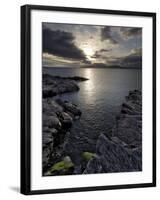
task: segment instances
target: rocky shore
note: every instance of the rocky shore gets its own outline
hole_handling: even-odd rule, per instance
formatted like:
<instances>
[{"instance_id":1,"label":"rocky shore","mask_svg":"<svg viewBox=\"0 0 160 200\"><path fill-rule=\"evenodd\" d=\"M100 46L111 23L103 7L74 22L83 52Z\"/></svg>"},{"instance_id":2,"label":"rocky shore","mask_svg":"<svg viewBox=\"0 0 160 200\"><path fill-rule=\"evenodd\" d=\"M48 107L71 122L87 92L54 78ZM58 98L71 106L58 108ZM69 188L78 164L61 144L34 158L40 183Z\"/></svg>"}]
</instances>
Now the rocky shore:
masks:
<instances>
[{"instance_id":1,"label":"rocky shore","mask_svg":"<svg viewBox=\"0 0 160 200\"><path fill-rule=\"evenodd\" d=\"M120 114L116 117L116 121L115 125L112 130L111 137L107 137L107 135L101 134L97 141L96 148L96 152L94 156L87 164L86 168L83 173L86 174L98 173L121 172L142 171L142 96L141 91L135 90L134 91L130 91L128 96L126 97L126 101L122 105Z\"/></svg>"},{"instance_id":2,"label":"rocky shore","mask_svg":"<svg viewBox=\"0 0 160 200\"><path fill-rule=\"evenodd\" d=\"M54 99L53 97L64 93L71 92L75 92L79 90L79 86L78 86L77 82L89 80L82 77L65 77L52 76L47 74L43 74L43 129L42 127L43 133L42 137L43 151L43 175L45 175L49 168L54 164L63 159L71 159L68 157L65 158L65 153L63 149L63 145L66 135L70 133L69 131L71 127L74 120L78 120L81 116L81 112L77 105L67 101L63 101L60 99ZM56 174L58 173L58 170L53 173ZM70 173L68 169L66 173Z\"/></svg>"},{"instance_id":3,"label":"rocky shore","mask_svg":"<svg viewBox=\"0 0 160 200\"><path fill-rule=\"evenodd\" d=\"M79 90L78 82L89 80L81 77L64 77L52 76L47 74L43 74L43 142L43 175L55 175L78 174L106 173L111 172L123 172L138 171L142 170L142 98L141 91L136 90L130 91L124 103L122 104L120 113L116 118L116 122L110 133L98 133L99 137L95 137L91 134L84 134L83 132L71 134L71 128L73 123L81 117L81 111L78 106L70 102L62 100L58 95L69 92L75 92Z\"/></svg>"},{"instance_id":4,"label":"rocky shore","mask_svg":"<svg viewBox=\"0 0 160 200\"><path fill-rule=\"evenodd\" d=\"M81 77L76 76L74 77L64 77L54 76L54 77L48 74L43 74L43 98L46 98L56 96L56 95L70 92L74 92L79 90L79 85L78 87L77 82L85 81L89 79Z\"/></svg>"}]
</instances>

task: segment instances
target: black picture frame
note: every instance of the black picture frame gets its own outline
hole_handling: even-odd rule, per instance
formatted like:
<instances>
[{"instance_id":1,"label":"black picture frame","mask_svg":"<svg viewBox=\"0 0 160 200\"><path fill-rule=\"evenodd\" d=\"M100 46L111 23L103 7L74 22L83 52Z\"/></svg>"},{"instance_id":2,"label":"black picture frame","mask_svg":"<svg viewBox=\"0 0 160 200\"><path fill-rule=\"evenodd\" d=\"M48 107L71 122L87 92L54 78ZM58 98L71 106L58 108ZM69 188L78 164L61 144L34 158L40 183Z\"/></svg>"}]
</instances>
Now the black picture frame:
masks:
<instances>
[{"instance_id":1,"label":"black picture frame","mask_svg":"<svg viewBox=\"0 0 160 200\"><path fill-rule=\"evenodd\" d=\"M21 7L21 184L21 193L26 195L41 194L57 193L74 192L86 191L101 190L124 189L130 188L151 187L156 186L156 13L142 12L129 11L111 10L106 10L83 8L61 7L48 6L38 5L25 5ZM152 154L153 158L152 169L153 169L152 174L153 174L152 179L152 183L132 184L119 185L90 187L71 188L67 188L43 190L31 190L31 167L30 169L31 163L31 83L31 57L30 53L31 45L31 11L34 10L57 11L87 13L95 13L116 15L133 16L151 17L153 21L153 27L152 31L153 35L153 76L152 74L153 80L153 130L152 134L153 140L153 144Z\"/></svg>"}]
</instances>

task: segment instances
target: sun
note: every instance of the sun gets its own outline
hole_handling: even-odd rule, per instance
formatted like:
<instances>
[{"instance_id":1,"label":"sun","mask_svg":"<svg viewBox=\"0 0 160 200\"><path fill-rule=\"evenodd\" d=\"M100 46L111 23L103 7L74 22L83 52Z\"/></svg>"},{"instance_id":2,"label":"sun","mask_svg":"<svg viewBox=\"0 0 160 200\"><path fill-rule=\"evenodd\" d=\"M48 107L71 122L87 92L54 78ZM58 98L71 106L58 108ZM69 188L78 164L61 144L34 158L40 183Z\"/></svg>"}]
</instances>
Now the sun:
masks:
<instances>
[{"instance_id":1,"label":"sun","mask_svg":"<svg viewBox=\"0 0 160 200\"><path fill-rule=\"evenodd\" d=\"M83 50L85 54L88 59L91 59L91 56L95 55L94 54L94 52L92 48L93 47L86 46L82 48L84 49Z\"/></svg>"}]
</instances>

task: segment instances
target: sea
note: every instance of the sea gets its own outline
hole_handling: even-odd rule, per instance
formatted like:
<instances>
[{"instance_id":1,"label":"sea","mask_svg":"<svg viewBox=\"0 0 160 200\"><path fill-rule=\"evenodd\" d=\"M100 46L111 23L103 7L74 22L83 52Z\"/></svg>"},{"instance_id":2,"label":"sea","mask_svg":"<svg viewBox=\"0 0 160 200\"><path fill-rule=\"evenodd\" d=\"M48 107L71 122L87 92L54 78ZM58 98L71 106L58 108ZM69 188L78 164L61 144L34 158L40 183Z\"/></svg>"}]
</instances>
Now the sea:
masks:
<instances>
[{"instance_id":1,"label":"sea","mask_svg":"<svg viewBox=\"0 0 160 200\"><path fill-rule=\"evenodd\" d=\"M81 118L74 123L71 129L71 133L82 132L85 134L99 134L103 133L107 134L112 128L115 122L116 117L120 111L122 103L125 101L125 97L129 94L129 91L137 89L142 90L142 69L135 69L103 68L77 68L47 67L43 67L43 73L47 73L56 76L70 77L77 76L88 78L89 80L78 83L80 89L78 92L68 93L60 95L63 100L67 100L72 102L78 106L82 112Z\"/></svg>"}]
</instances>

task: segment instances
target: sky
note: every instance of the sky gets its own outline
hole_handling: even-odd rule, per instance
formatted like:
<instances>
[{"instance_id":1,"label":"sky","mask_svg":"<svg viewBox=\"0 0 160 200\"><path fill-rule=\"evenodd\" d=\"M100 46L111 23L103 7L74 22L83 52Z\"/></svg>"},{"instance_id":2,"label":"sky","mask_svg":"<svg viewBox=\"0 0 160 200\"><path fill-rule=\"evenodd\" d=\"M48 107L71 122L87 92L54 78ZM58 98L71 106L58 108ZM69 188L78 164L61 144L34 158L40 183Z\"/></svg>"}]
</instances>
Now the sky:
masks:
<instances>
[{"instance_id":1,"label":"sky","mask_svg":"<svg viewBox=\"0 0 160 200\"><path fill-rule=\"evenodd\" d=\"M43 66L60 67L119 67L138 68L142 68L142 28L132 27L105 26L89 25L70 24L50 23L42 23L43 65Z\"/></svg>"}]
</instances>

